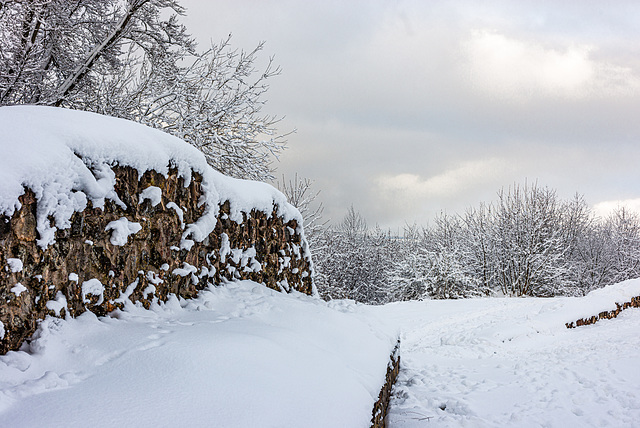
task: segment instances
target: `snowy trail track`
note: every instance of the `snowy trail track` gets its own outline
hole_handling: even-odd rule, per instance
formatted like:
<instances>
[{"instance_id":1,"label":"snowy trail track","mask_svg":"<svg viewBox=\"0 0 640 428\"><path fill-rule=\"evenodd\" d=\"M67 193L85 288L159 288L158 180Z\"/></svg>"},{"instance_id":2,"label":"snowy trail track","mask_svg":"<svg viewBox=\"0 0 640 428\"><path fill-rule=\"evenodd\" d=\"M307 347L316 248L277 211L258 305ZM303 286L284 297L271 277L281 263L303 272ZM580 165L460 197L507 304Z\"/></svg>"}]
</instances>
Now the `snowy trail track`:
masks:
<instances>
[{"instance_id":1,"label":"snowy trail track","mask_svg":"<svg viewBox=\"0 0 640 428\"><path fill-rule=\"evenodd\" d=\"M379 309L388 320L402 326L401 370L391 404L390 427L640 427L640 310L632 309L623 312L618 318L571 330L558 321L569 305L575 306L575 299L479 299L475 300L414 302L388 305Z\"/></svg>"}]
</instances>

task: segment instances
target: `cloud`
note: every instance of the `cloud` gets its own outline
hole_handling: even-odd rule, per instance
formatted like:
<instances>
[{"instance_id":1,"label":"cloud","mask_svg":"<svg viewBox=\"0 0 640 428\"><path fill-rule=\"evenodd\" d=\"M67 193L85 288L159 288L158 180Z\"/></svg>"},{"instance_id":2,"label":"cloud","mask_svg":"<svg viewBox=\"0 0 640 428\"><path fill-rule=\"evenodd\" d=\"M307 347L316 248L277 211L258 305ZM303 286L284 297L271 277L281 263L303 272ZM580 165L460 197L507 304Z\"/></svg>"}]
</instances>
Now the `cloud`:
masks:
<instances>
[{"instance_id":1,"label":"cloud","mask_svg":"<svg viewBox=\"0 0 640 428\"><path fill-rule=\"evenodd\" d=\"M479 184L493 181L497 175L501 174L506 170L510 169L506 161L498 158L492 158L465 162L440 174L424 179L420 175L406 173L393 175L383 174L376 179L376 184L382 196L387 197L410 199L426 198L435 196L442 197L453 197Z\"/></svg>"},{"instance_id":2,"label":"cloud","mask_svg":"<svg viewBox=\"0 0 640 428\"><path fill-rule=\"evenodd\" d=\"M388 0L305 2L294 0L222 0L214 2L182 0L189 9L187 26L204 45L210 39L219 40L232 31L232 45L249 50L260 40L268 41L261 58L265 61L272 53L284 72L272 81L263 113L287 116L278 127L283 133L297 127L277 165L277 175L297 173L314 180L328 218L338 222L352 203L372 224L395 225L416 219L423 224L440 211L459 212L482 201L489 202L501 187L536 179L568 198L577 190L589 201L616 201L640 196L637 187L640 175L635 163L640 155L640 48L637 21L639 2L621 1L613 8L601 3L543 1L503 2Z\"/></svg>"},{"instance_id":3,"label":"cloud","mask_svg":"<svg viewBox=\"0 0 640 428\"><path fill-rule=\"evenodd\" d=\"M593 59L594 47L587 44L578 44L547 46L537 41L513 38L497 32L484 30L474 30L463 44L463 50L467 57L467 71L472 85L477 90L505 99L516 101L527 101L533 98L550 98L581 99L593 96L616 96L637 94L640 87L640 81L631 68Z\"/></svg>"},{"instance_id":4,"label":"cloud","mask_svg":"<svg viewBox=\"0 0 640 428\"><path fill-rule=\"evenodd\" d=\"M595 214L600 217L606 217L616 210L622 208L624 208L636 213L640 214L640 198L635 199L613 200L600 202L594 205L593 208Z\"/></svg>"}]
</instances>

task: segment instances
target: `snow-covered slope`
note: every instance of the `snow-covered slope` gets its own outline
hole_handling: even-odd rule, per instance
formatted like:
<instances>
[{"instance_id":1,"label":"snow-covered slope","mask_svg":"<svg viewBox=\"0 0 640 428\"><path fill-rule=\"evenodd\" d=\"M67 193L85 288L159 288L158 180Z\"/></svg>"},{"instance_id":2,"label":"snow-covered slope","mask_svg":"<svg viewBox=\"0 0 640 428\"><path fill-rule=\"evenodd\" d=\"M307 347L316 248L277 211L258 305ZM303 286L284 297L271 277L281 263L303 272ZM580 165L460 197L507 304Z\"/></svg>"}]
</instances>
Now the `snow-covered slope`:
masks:
<instances>
[{"instance_id":1,"label":"snow-covered slope","mask_svg":"<svg viewBox=\"0 0 640 428\"><path fill-rule=\"evenodd\" d=\"M288 296L247 281L203 291L198 299L189 301L173 299L148 311L130 304L112 317L97 318L88 312L75 319L46 318L26 352L12 352L0 357L0 426L23 427L66 427L71 426L116 427L369 427L372 409L384 380L389 356L396 339L395 329L367 313L364 306L340 301L328 304L317 299L296 293Z\"/></svg>"},{"instance_id":2,"label":"snow-covered slope","mask_svg":"<svg viewBox=\"0 0 640 428\"><path fill-rule=\"evenodd\" d=\"M626 309L617 318L574 329L567 329L564 323L612 309L640 293L640 280L633 280L595 291L583 298L498 298L400 303L374 309L380 317L402 328L402 368L396 387L390 418L390 427L560 427L638 427L640 418L640 309Z\"/></svg>"}]
</instances>

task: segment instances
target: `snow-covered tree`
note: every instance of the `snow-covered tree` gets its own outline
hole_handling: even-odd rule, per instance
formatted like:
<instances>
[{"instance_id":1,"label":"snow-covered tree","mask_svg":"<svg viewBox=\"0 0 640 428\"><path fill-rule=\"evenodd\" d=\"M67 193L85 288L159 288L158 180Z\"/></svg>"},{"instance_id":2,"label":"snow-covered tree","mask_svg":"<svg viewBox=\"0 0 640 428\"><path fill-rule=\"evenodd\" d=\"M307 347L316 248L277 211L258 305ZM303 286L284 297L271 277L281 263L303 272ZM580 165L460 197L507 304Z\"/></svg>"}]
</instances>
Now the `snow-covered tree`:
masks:
<instances>
[{"instance_id":1,"label":"snow-covered tree","mask_svg":"<svg viewBox=\"0 0 640 428\"><path fill-rule=\"evenodd\" d=\"M443 213L435 218L433 226L424 232L423 244L425 248L425 260L429 269L425 282L426 297L441 299L468 297L479 294L478 279L474 276L473 267L474 258L470 246L465 245L465 232L464 223L459 216L451 216Z\"/></svg>"},{"instance_id":2,"label":"snow-covered tree","mask_svg":"<svg viewBox=\"0 0 640 428\"><path fill-rule=\"evenodd\" d=\"M613 212L607 220L609 231L610 229L611 244L610 248L614 266L613 281L618 282L633 278L640 277L640 218L637 214L630 211L626 207L621 207Z\"/></svg>"},{"instance_id":3,"label":"snow-covered tree","mask_svg":"<svg viewBox=\"0 0 640 428\"><path fill-rule=\"evenodd\" d=\"M534 185L521 187L517 185L507 191L501 190L496 208L496 225L498 283L503 293L510 295L548 296L556 293L560 284L568 274L568 266L565 256L567 250L561 228L561 212L557 196L551 189L538 187Z\"/></svg>"},{"instance_id":4,"label":"snow-covered tree","mask_svg":"<svg viewBox=\"0 0 640 428\"><path fill-rule=\"evenodd\" d=\"M185 27L178 23L177 16L185 11L175 0L37 0L15 1L3 1L0 11L0 30L3 42L2 47L0 81L0 104L42 104L72 107L84 106L98 88L100 80L105 76L116 76L139 58L122 55L131 52L132 45L162 57L169 63L180 56L182 50L193 51L194 43L187 33ZM163 20L160 15L167 13L169 17Z\"/></svg>"},{"instance_id":5,"label":"snow-covered tree","mask_svg":"<svg viewBox=\"0 0 640 428\"><path fill-rule=\"evenodd\" d=\"M316 273L316 284L321 295L325 298L331 299L338 298L348 298L362 302L376 304L385 303L391 299L392 291L387 280L391 265L396 256L397 239L392 238L389 233L377 227L370 229L365 220L352 206L341 223L334 227L328 229L322 234L320 251L314 262Z\"/></svg>"},{"instance_id":6,"label":"snow-covered tree","mask_svg":"<svg viewBox=\"0 0 640 428\"><path fill-rule=\"evenodd\" d=\"M371 268L368 250L369 233L367 224L363 217L351 206L342 222L334 229L327 232L326 247L328 251L328 256L325 264L319 263L318 269L321 273L319 289L325 288L337 294L338 297L349 298L361 301L368 301L371 293L369 281L371 274Z\"/></svg>"},{"instance_id":7,"label":"snow-covered tree","mask_svg":"<svg viewBox=\"0 0 640 428\"><path fill-rule=\"evenodd\" d=\"M205 155L209 164L218 170L234 177L258 180L272 179L272 161L285 147L285 135L279 134L276 127L282 118L260 114L266 101L262 98L269 88L267 80L281 73L278 67L274 67L271 58L265 69L258 73L254 66L256 59L265 44L261 43L253 51L247 52L232 49L228 38L203 53L196 54L185 51L180 59L172 63L146 52L142 59L142 66L137 76L130 73L129 84L125 86L120 83L113 85L114 81L104 83L105 90L97 92L98 98L92 104L100 107L100 113L131 119L162 130L177 136L199 148ZM189 66L176 66L185 61Z\"/></svg>"},{"instance_id":8,"label":"snow-covered tree","mask_svg":"<svg viewBox=\"0 0 640 428\"><path fill-rule=\"evenodd\" d=\"M303 218L305 235L309 243L313 259L326 255L325 243L322 238L327 226L328 220L323 219L324 208L321 202L317 203L317 198L321 191L313 191L313 182L307 178L300 178L296 172L293 179L287 180L284 175L275 183L279 190L283 192L289 202L299 210Z\"/></svg>"},{"instance_id":9,"label":"snow-covered tree","mask_svg":"<svg viewBox=\"0 0 640 428\"><path fill-rule=\"evenodd\" d=\"M575 277L575 289L573 294L578 295L585 295L592 290L606 286L615 282L616 274L615 257L611 238L612 232L610 224L598 222L593 224L578 240L574 254L571 260L571 267L572 272Z\"/></svg>"},{"instance_id":10,"label":"snow-covered tree","mask_svg":"<svg viewBox=\"0 0 640 428\"><path fill-rule=\"evenodd\" d=\"M430 269L425 279L425 297L437 299L454 299L475 296L479 294L476 279L467 272L466 266L462 263L461 251L460 247L442 247L429 254L428 262Z\"/></svg>"},{"instance_id":11,"label":"snow-covered tree","mask_svg":"<svg viewBox=\"0 0 640 428\"><path fill-rule=\"evenodd\" d=\"M388 284L389 296L389 300L393 301L416 300L424 298L426 294L425 283L430 270L430 266L428 260L428 253L423 244L423 229L419 228L417 224L405 226L402 238L396 240L396 245L395 256L390 265L385 280Z\"/></svg>"},{"instance_id":12,"label":"snow-covered tree","mask_svg":"<svg viewBox=\"0 0 640 428\"><path fill-rule=\"evenodd\" d=\"M367 271L367 257L363 254L365 245L368 239L368 231L365 220L351 207L341 224L326 230L322 237L321 252L315 260L316 284L321 295L325 298L349 298L363 301L362 295L366 294L368 272Z\"/></svg>"},{"instance_id":13,"label":"snow-covered tree","mask_svg":"<svg viewBox=\"0 0 640 428\"><path fill-rule=\"evenodd\" d=\"M6 0L0 4L0 105L23 104L40 104L87 110L138 121L180 137L202 150L210 164L224 173L242 178L265 179L272 177L271 162L284 147L284 135L279 135L276 129L279 118L261 114L268 79L280 73L270 60L263 72L257 73L254 64L263 44L248 52L231 49L229 38L199 54L194 42L177 18L186 11L177 0Z\"/></svg>"},{"instance_id":14,"label":"snow-covered tree","mask_svg":"<svg viewBox=\"0 0 640 428\"><path fill-rule=\"evenodd\" d=\"M322 234L324 246L318 265L319 288L324 297L350 298L369 303L383 303L387 301L435 298L458 298L487 295L494 293L511 296L583 295L596 288L640 276L640 218L623 207L603 221L596 219L588 205L580 195L564 201L551 189L527 184L499 192L497 201L467 210L463 216L438 215L430 227L406 226L403 237L395 237L378 229L369 229L361 215L351 208L341 225Z\"/></svg>"},{"instance_id":15,"label":"snow-covered tree","mask_svg":"<svg viewBox=\"0 0 640 428\"><path fill-rule=\"evenodd\" d=\"M496 250L497 238L495 233L494 220L494 210L492 206L481 203L477 209L468 209L462 219L463 229L460 236L462 241L460 245L466 248L467 254L466 261L468 274L475 279L479 292L483 294L487 294L496 289L497 271L497 263Z\"/></svg>"}]
</instances>

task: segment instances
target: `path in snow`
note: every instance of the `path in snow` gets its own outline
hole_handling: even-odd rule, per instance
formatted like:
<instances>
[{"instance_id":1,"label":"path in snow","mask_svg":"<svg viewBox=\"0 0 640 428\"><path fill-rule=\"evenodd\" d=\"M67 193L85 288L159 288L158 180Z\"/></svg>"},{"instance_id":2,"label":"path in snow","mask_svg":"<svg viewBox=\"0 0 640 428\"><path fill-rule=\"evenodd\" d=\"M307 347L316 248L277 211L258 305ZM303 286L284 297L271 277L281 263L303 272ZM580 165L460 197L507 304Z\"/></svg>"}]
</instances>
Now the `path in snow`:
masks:
<instances>
[{"instance_id":1,"label":"path in snow","mask_svg":"<svg viewBox=\"0 0 640 428\"><path fill-rule=\"evenodd\" d=\"M400 325L403 331L401 371L396 385L389 421L391 427L615 427L640 426L640 323L640 310L632 309L623 312L617 319L602 321L594 325L570 330L556 321L566 308L577 301L569 299L477 299L473 300L416 302L388 305L379 309L391 321Z\"/></svg>"}]
</instances>

